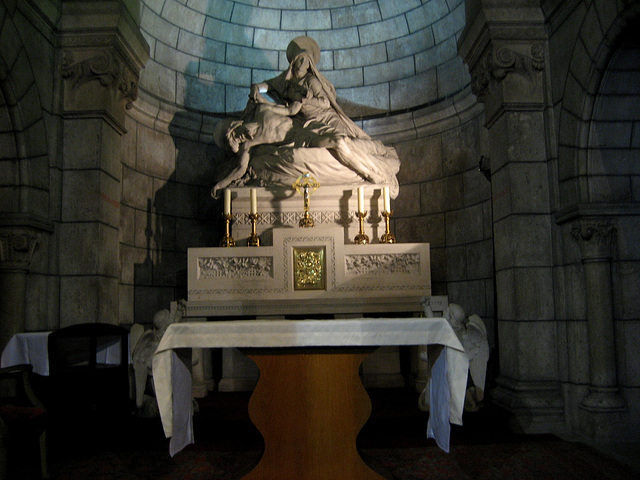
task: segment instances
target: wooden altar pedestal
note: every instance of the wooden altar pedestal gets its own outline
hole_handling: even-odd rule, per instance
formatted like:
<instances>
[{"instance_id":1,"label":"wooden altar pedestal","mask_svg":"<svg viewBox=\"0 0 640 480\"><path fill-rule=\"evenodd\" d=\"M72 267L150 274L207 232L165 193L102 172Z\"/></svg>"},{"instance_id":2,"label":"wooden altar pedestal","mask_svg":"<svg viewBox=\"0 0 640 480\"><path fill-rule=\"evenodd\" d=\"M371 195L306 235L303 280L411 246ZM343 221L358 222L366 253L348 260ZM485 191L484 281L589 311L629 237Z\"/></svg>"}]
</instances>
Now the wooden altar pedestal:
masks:
<instances>
[{"instance_id":1,"label":"wooden altar pedestal","mask_svg":"<svg viewBox=\"0 0 640 480\"><path fill-rule=\"evenodd\" d=\"M375 348L295 348L291 349L258 349L242 350L257 364L261 376L249 402L249 415L263 437L265 444L264 453L258 465L242 480L385 480L365 464L356 449L356 437L371 413L371 402L358 374L359 365Z\"/></svg>"}]
</instances>

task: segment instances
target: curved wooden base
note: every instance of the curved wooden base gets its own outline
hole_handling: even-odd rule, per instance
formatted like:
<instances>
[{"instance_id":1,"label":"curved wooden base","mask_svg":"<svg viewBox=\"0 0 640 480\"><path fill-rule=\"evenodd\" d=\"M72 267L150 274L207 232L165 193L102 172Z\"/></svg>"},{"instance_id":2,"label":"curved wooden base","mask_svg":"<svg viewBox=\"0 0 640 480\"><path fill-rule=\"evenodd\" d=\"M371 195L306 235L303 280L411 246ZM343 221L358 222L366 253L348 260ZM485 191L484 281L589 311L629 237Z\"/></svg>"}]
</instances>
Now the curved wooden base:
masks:
<instances>
[{"instance_id":1,"label":"curved wooden base","mask_svg":"<svg viewBox=\"0 0 640 480\"><path fill-rule=\"evenodd\" d=\"M249 415L264 438L265 451L258 465L242 480L385 480L364 463L356 448L356 437L371 413L371 401L359 378L358 371L360 365L372 349L360 349L356 351L329 349L312 351L291 349L285 350L264 349L245 352L259 367L260 377L249 403Z\"/></svg>"}]
</instances>

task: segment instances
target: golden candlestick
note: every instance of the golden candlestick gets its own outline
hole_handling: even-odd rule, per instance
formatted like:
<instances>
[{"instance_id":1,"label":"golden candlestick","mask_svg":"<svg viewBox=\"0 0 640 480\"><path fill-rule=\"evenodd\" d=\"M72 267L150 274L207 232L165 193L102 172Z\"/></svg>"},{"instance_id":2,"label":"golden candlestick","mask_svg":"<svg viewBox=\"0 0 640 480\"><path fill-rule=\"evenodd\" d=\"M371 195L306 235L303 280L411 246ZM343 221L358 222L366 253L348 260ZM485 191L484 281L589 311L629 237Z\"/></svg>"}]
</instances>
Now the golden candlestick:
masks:
<instances>
[{"instance_id":1,"label":"golden candlestick","mask_svg":"<svg viewBox=\"0 0 640 480\"><path fill-rule=\"evenodd\" d=\"M303 204L304 212L303 217L299 222L299 227L309 228L315 226L315 222L311 217L309 212L310 198L310 194L320 186L316 179L308 173L303 173L292 186L297 192L303 194Z\"/></svg>"},{"instance_id":2,"label":"golden candlestick","mask_svg":"<svg viewBox=\"0 0 640 480\"><path fill-rule=\"evenodd\" d=\"M390 232L390 218L393 212L391 211L382 211L382 215L385 219L385 232L380 239L380 243L386 243L390 244L392 243L396 243L396 239L394 235Z\"/></svg>"},{"instance_id":3,"label":"golden candlestick","mask_svg":"<svg viewBox=\"0 0 640 480\"><path fill-rule=\"evenodd\" d=\"M235 242L230 233L230 224L233 218L231 214L223 214L223 218L225 221L225 234L222 238L220 242L220 247L235 247Z\"/></svg>"},{"instance_id":4,"label":"golden candlestick","mask_svg":"<svg viewBox=\"0 0 640 480\"><path fill-rule=\"evenodd\" d=\"M354 243L359 244L369 244L369 238L364 232L364 220L368 212L364 211L365 212L356 212L359 219L359 232L354 239Z\"/></svg>"},{"instance_id":5,"label":"golden candlestick","mask_svg":"<svg viewBox=\"0 0 640 480\"><path fill-rule=\"evenodd\" d=\"M247 241L248 246L253 247L260 247L260 239L257 234L257 221L260 215L259 213L249 213L248 215L251 220L252 224L252 232Z\"/></svg>"}]
</instances>

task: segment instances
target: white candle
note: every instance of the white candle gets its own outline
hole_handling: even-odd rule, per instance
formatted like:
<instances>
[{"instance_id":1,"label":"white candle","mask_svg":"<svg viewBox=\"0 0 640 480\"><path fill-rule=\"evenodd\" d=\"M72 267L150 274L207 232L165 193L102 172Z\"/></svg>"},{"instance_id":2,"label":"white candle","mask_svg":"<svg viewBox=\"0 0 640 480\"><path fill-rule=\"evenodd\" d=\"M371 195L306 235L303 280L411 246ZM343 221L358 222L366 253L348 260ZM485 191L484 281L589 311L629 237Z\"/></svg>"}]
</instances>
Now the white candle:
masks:
<instances>
[{"instance_id":1,"label":"white candle","mask_svg":"<svg viewBox=\"0 0 640 480\"><path fill-rule=\"evenodd\" d=\"M252 188L250 191L251 211L252 215L257 213L257 190Z\"/></svg>"},{"instance_id":2,"label":"white candle","mask_svg":"<svg viewBox=\"0 0 640 480\"><path fill-rule=\"evenodd\" d=\"M358 187L358 212L360 213L364 213L364 191L363 187Z\"/></svg>"},{"instance_id":3,"label":"white candle","mask_svg":"<svg viewBox=\"0 0 640 480\"><path fill-rule=\"evenodd\" d=\"M384 211L388 213L391 211L390 208L390 194L389 187L385 186L383 189L384 207Z\"/></svg>"},{"instance_id":4,"label":"white candle","mask_svg":"<svg viewBox=\"0 0 640 480\"><path fill-rule=\"evenodd\" d=\"M225 189L224 192L224 214L226 215L230 215L231 213L231 192L229 189Z\"/></svg>"}]
</instances>

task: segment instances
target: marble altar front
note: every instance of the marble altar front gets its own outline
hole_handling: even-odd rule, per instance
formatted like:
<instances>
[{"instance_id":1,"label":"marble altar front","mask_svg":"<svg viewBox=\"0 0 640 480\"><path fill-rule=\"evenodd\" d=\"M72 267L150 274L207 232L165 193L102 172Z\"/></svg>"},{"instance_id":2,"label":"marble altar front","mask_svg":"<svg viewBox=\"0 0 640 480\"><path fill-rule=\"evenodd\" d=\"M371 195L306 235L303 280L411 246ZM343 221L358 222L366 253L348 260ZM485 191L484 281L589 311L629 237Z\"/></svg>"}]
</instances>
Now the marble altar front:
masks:
<instances>
[{"instance_id":1,"label":"marble altar front","mask_svg":"<svg viewBox=\"0 0 640 480\"><path fill-rule=\"evenodd\" d=\"M274 246L261 247L209 248L190 249L188 257L189 294L188 311L195 316L217 316L309 314L342 314L384 312L419 312L419 299L429 294L429 246L425 244L402 244L344 245L343 232L339 227L318 227L311 229L273 229Z\"/></svg>"}]
</instances>

